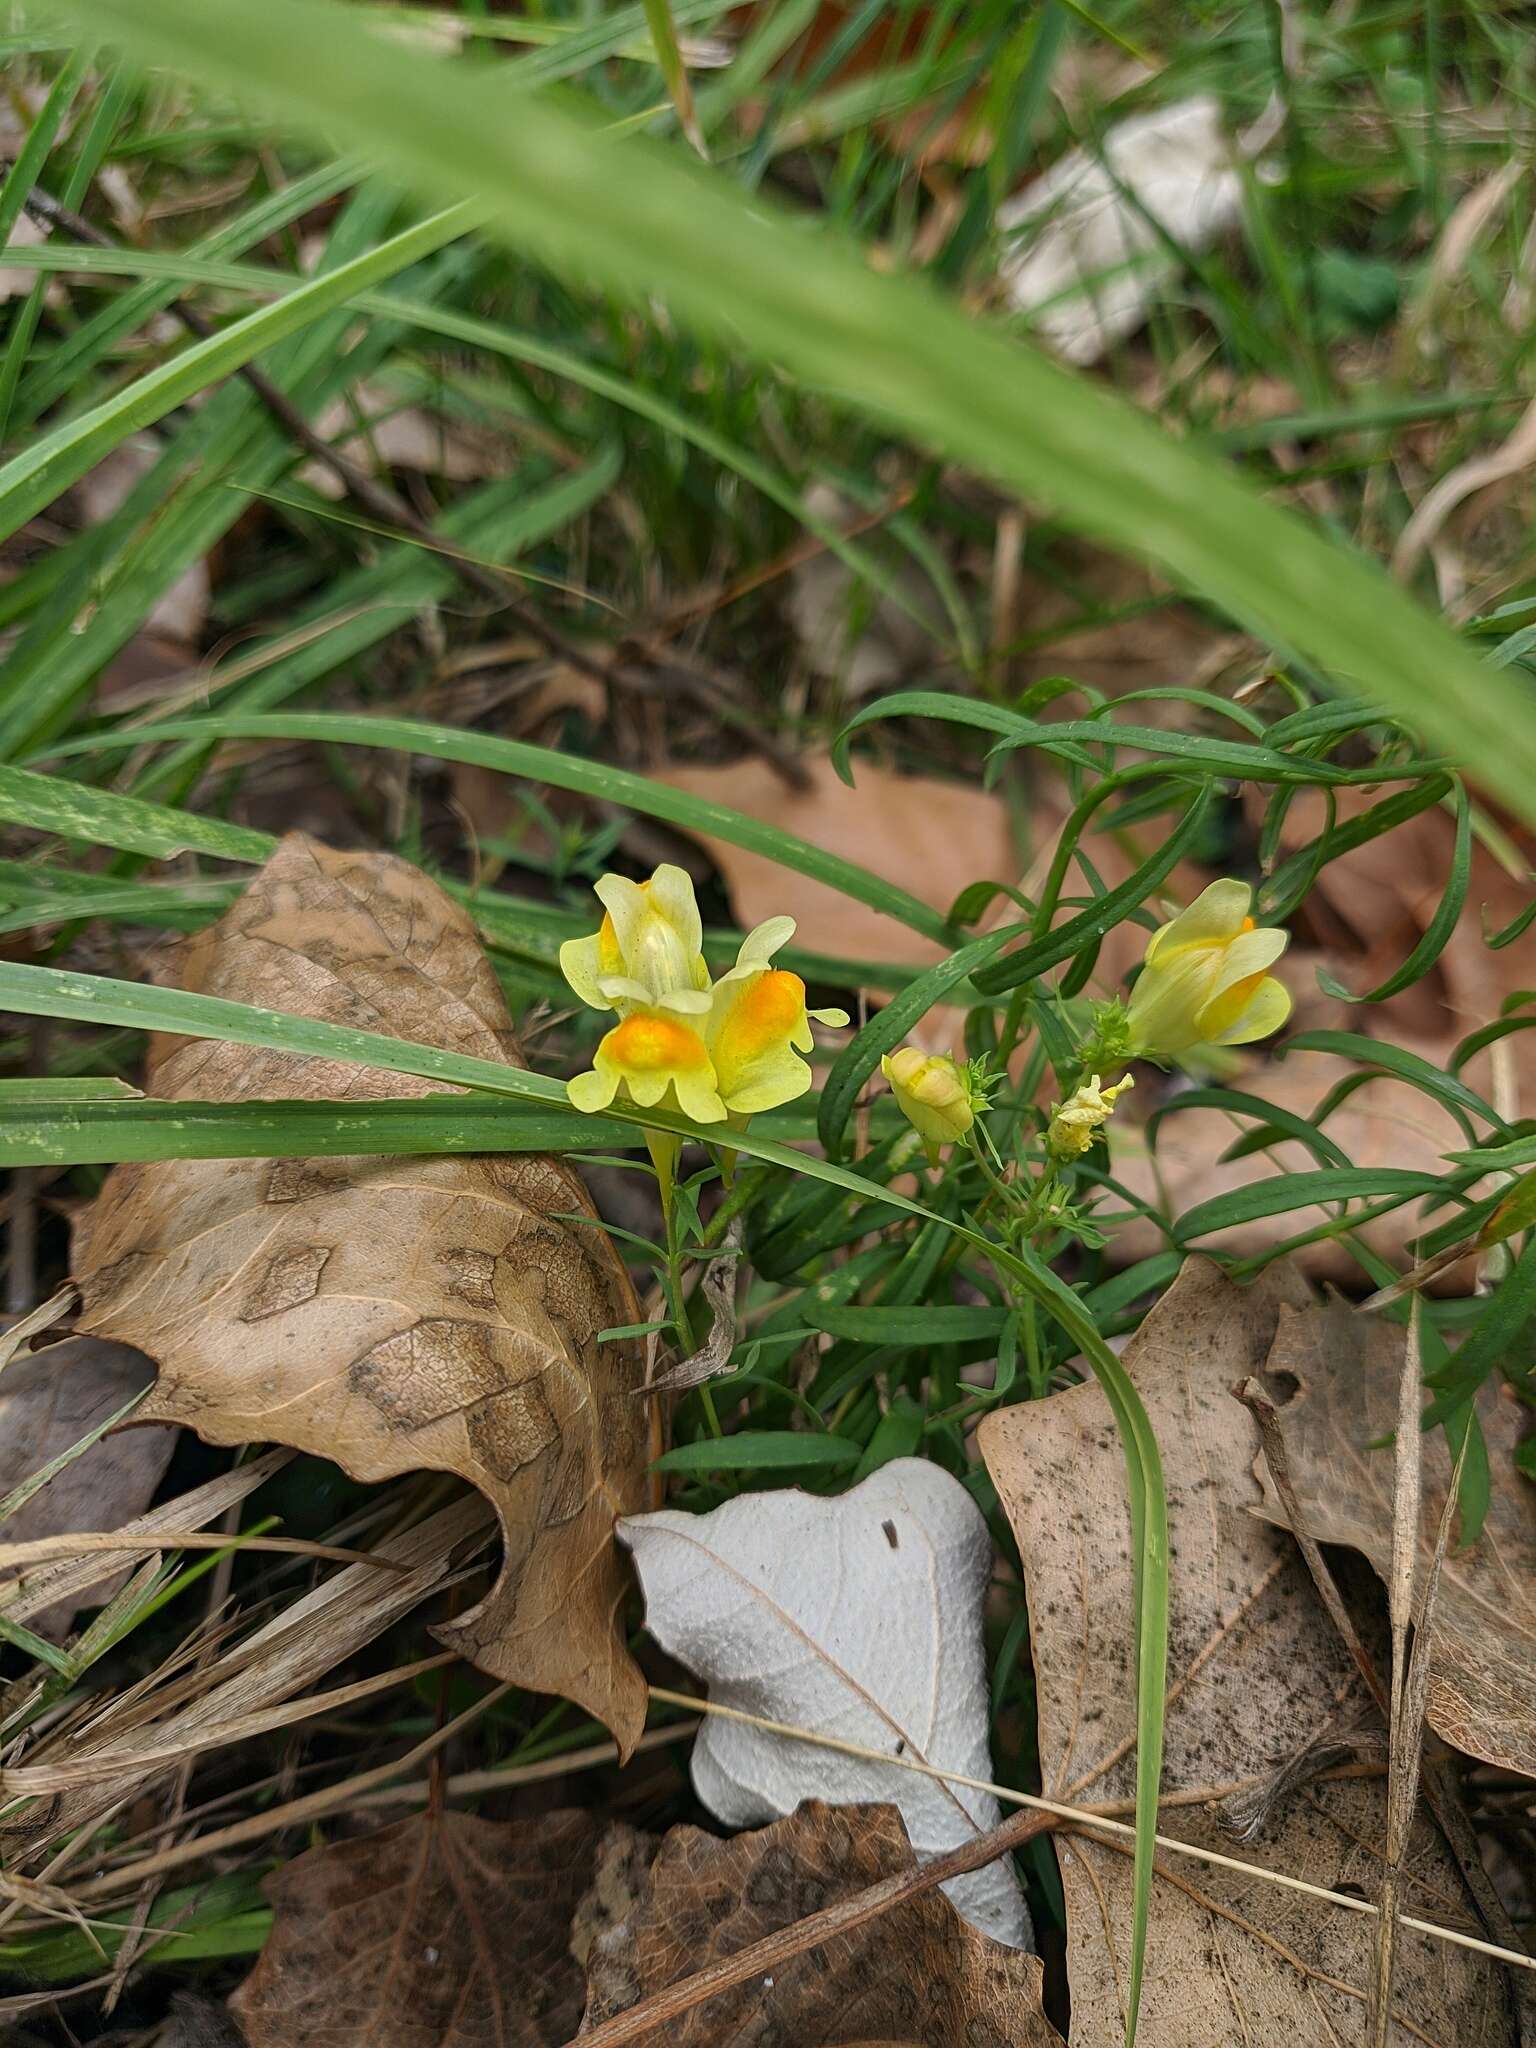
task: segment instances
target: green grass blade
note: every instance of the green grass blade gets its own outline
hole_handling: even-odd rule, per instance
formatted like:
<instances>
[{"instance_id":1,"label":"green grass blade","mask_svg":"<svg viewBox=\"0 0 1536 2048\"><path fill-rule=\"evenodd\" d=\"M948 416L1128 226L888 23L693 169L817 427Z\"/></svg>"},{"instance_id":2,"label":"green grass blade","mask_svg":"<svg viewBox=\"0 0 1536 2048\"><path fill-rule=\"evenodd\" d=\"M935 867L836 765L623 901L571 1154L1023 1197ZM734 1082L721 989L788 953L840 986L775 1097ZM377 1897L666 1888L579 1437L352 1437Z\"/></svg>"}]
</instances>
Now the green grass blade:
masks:
<instances>
[{"instance_id":1,"label":"green grass blade","mask_svg":"<svg viewBox=\"0 0 1536 2048\"><path fill-rule=\"evenodd\" d=\"M0 469L0 539L9 537L97 463L124 438L156 422L192 396L235 371L258 354L333 309L460 236L478 220L479 209L465 201L423 221L198 342L89 411L46 434Z\"/></svg>"},{"instance_id":2,"label":"green grass blade","mask_svg":"<svg viewBox=\"0 0 1536 2048\"><path fill-rule=\"evenodd\" d=\"M323 1102L185 1103L146 1099L109 1101L103 1096L64 1097L62 1082L58 1099L0 1097L0 1167L57 1166L179 1159L288 1158L616 1150L635 1143L633 1130L614 1119L582 1116L571 1108L523 1111L500 1099L452 1097L450 1109L438 1098L388 1100L345 1107Z\"/></svg>"},{"instance_id":3,"label":"green grass blade","mask_svg":"<svg viewBox=\"0 0 1536 2048\"><path fill-rule=\"evenodd\" d=\"M73 840L112 847L164 859L189 850L235 861L258 862L266 858L275 843L267 834L214 819L204 819L167 807L0 763L0 820Z\"/></svg>"},{"instance_id":4,"label":"green grass blade","mask_svg":"<svg viewBox=\"0 0 1536 2048\"><path fill-rule=\"evenodd\" d=\"M128 733L99 735L53 749L50 757L151 744L164 739L268 738L378 747L470 763L595 797L750 850L824 883L943 944L952 936L944 916L869 870L831 854L772 825L625 770L531 745L422 721L329 713L256 714L230 713L138 726Z\"/></svg>"}]
</instances>

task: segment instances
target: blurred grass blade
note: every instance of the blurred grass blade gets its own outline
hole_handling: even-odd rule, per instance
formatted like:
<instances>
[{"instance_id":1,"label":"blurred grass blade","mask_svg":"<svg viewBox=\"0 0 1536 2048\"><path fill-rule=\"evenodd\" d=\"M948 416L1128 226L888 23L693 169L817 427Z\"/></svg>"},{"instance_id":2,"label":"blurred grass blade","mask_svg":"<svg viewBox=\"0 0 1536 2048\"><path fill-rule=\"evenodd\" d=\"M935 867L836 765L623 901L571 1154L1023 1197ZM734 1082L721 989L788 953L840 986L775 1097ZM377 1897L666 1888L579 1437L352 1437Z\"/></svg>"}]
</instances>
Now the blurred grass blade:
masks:
<instances>
[{"instance_id":1,"label":"blurred grass blade","mask_svg":"<svg viewBox=\"0 0 1536 2048\"><path fill-rule=\"evenodd\" d=\"M1191 443L1175 441L1127 403L976 322L910 277L880 274L836 235L788 218L658 144L609 135L574 103L520 95L513 120L496 76L392 46L328 0L274 0L254 11L233 0L43 0L46 13L63 13L124 44L136 59L164 63L271 108L286 125L354 142L397 177L448 198L476 194L494 231L553 266L645 298L660 291L683 318L847 395L849 402L1051 508L1071 524L1160 565L1269 642L1350 680L1423 728L1524 818L1536 818L1536 707L1516 674L1486 665L1361 557L1259 497Z\"/></svg>"},{"instance_id":2,"label":"blurred grass blade","mask_svg":"<svg viewBox=\"0 0 1536 2048\"><path fill-rule=\"evenodd\" d=\"M707 151L695 108L691 83L676 32L669 0L643 0L645 14L659 66L684 135L701 157L707 157Z\"/></svg>"}]
</instances>

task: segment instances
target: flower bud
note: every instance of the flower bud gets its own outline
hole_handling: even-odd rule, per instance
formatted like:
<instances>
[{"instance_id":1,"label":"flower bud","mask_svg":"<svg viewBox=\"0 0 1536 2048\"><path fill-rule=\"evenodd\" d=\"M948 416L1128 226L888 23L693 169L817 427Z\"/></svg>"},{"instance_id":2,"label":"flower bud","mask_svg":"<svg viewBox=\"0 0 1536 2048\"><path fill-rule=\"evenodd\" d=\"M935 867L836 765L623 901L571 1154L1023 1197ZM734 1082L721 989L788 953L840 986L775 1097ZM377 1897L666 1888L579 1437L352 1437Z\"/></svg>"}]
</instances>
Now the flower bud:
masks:
<instances>
[{"instance_id":1,"label":"flower bud","mask_svg":"<svg viewBox=\"0 0 1536 2048\"><path fill-rule=\"evenodd\" d=\"M983 1106L968 1075L949 1056L925 1053L916 1047L908 1046L882 1058L882 1070L902 1111L922 1137L929 1164L938 1165L940 1147L964 1138L974 1125L976 1109Z\"/></svg>"}]
</instances>

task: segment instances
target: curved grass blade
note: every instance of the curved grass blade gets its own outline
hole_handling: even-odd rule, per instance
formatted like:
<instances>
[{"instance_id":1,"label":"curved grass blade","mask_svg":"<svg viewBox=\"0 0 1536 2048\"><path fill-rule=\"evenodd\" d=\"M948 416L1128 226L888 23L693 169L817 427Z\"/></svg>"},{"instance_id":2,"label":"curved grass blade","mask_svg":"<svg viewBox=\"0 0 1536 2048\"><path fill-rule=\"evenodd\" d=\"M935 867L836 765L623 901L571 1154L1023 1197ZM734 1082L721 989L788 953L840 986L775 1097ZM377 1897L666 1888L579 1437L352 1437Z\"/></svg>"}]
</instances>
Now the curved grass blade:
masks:
<instances>
[{"instance_id":1,"label":"curved grass blade","mask_svg":"<svg viewBox=\"0 0 1536 2048\"><path fill-rule=\"evenodd\" d=\"M1157 1130L1168 1116L1195 1109L1212 1108L1254 1119L1257 1128L1244 1134L1221 1156L1223 1162L1249 1155L1282 1139L1293 1139L1305 1146L1324 1166L1346 1169L1352 1165L1346 1153L1313 1123L1296 1113L1240 1090L1217 1086L1186 1088L1160 1104L1146 1120L1145 1133L1149 1146L1155 1146Z\"/></svg>"},{"instance_id":2,"label":"curved grass blade","mask_svg":"<svg viewBox=\"0 0 1536 2048\"><path fill-rule=\"evenodd\" d=\"M1095 946L1116 923L1146 900L1172 870L1198 836L1218 786L1209 781L1196 792L1177 828L1123 881L1096 899L1086 910L994 965L973 974L976 989L990 995L1022 984L1086 947Z\"/></svg>"},{"instance_id":3,"label":"curved grass blade","mask_svg":"<svg viewBox=\"0 0 1536 2048\"><path fill-rule=\"evenodd\" d=\"M1244 1186L1194 1206L1175 1220L1172 1235L1179 1245L1224 1228L1324 1202L1343 1201L1359 1197L1396 1196L1400 1202L1446 1192L1449 1182L1424 1172L1407 1169L1350 1167L1346 1169L1331 1168L1281 1175Z\"/></svg>"},{"instance_id":4,"label":"curved grass blade","mask_svg":"<svg viewBox=\"0 0 1536 2048\"><path fill-rule=\"evenodd\" d=\"M1280 863L1261 885L1257 897L1263 922L1283 922L1293 913L1321 867L1406 822L1445 797L1454 786L1451 776L1435 773L1408 789L1396 793L1296 850Z\"/></svg>"},{"instance_id":5,"label":"curved grass blade","mask_svg":"<svg viewBox=\"0 0 1536 2048\"><path fill-rule=\"evenodd\" d=\"M1296 783L1305 786L1343 786L1413 779L1436 771L1437 764L1413 760L1351 769L1314 756L1291 755L1270 746L1210 738L1169 729L1123 724L1111 717L1043 723L998 706L980 704L935 693L912 691L885 695L853 716L838 736L833 755L846 779L847 745L858 729L895 716L924 716L981 727L998 734L1000 748L1034 747L1081 764L1100 766L1085 750L1092 745L1133 748L1170 764L1258 782Z\"/></svg>"},{"instance_id":6,"label":"curved grass blade","mask_svg":"<svg viewBox=\"0 0 1536 2048\"><path fill-rule=\"evenodd\" d=\"M1465 788L1456 784L1456 822L1454 846L1445 888L1434 914L1406 961L1374 989L1355 996L1324 968L1318 970L1318 981L1326 992L1351 1003L1377 1003L1388 999L1421 979L1439 957L1452 936L1466 900L1471 872L1472 812Z\"/></svg>"},{"instance_id":7,"label":"curved grass blade","mask_svg":"<svg viewBox=\"0 0 1536 2048\"><path fill-rule=\"evenodd\" d=\"M635 773L520 742L421 721L363 715L316 713L251 714L229 713L134 727L130 732L94 736L50 750L52 756L143 746L171 739L265 738L384 748L474 764L605 800L750 850L814 878L943 944L953 936L942 915L871 871L844 860L774 826L699 797L678 792Z\"/></svg>"},{"instance_id":8,"label":"curved grass blade","mask_svg":"<svg viewBox=\"0 0 1536 2048\"><path fill-rule=\"evenodd\" d=\"M1422 1056L1389 1042L1354 1033L1321 1030L1298 1033L1277 1048L1277 1057L1284 1058L1295 1052L1314 1050L1337 1054L1360 1068L1388 1073L1430 1096L1453 1115L1470 1136L1469 1117L1482 1120L1504 1135L1512 1135L1507 1124L1483 1097L1454 1075L1442 1071ZM1370 1076L1359 1072L1348 1077L1341 1087L1352 1092ZM1342 1097L1337 1089L1333 1090L1328 1109L1319 1108L1314 1119L1320 1123Z\"/></svg>"}]
</instances>

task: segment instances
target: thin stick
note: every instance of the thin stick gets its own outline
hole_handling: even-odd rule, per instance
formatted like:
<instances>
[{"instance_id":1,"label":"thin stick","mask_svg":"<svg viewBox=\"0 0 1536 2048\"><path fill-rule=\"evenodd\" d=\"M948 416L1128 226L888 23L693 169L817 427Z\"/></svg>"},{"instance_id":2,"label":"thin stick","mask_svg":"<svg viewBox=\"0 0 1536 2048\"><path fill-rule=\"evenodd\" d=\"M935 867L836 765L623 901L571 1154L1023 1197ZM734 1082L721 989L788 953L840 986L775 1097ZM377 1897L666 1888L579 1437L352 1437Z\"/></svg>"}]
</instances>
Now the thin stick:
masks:
<instances>
[{"instance_id":1,"label":"thin stick","mask_svg":"<svg viewBox=\"0 0 1536 2048\"><path fill-rule=\"evenodd\" d=\"M446 1795L453 1798L473 1796L558 1777L566 1773L618 1761L618 1744L608 1741L561 1753L524 1765L466 1771L448 1776L442 1785ZM426 1803L430 1788L424 1780L411 1784L383 1788L340 1802L349 1811L361 1811L393 1805ZM635 1744L633 1755L647 1752L696 1734L702 1723L690 1719L646 1731Z\"/></svg>"},{"instance_id":2,"label":"thin stick","mask_svg":"<svg viewBox=\"0 0 1536 2048\"><path fill-rule=\"evenodd\" d=\"M1086 1831L1101 1831L1135 1841L1135 1828L1088 1807L1071 1806L997 1784L768 1719L698 1697L652 1685L649 1695L659 1701L737 1721L784 1737L972 1789L989 1792L1000 1801L1056 1817ZM1375 1917L1379 1910L1375 1903L1315 1885L1299 1878L1159 1834L1155 1843L1170 1852L1328 1902L1344 1910ZM1401 1915L1399 1925L1535 1973L1536 1958L1435 1923ZM971 1847L991 1841L993 1835L981 1835ZM966 1871L979 1866L969 1862L958 1867Z\"/></svg>"},{"instance_id":3,"label":"thin stick","mask_svg":"<svg viewBox=\"0 0 1536 2048\"><path fill-rule=\"evenodd\" d=\"M1409 1710L1409 1639L1418 1556L1422 1492L1421 1367L1420 1355L1421 1295L1413 1295L1399 1381L1395 1442L1392 1544L1388 1587L1392 1661L1386 1832L1369 2022L1371 2048L1387 2048L1392 2024L1391 2000L1402 1865L1416 1807L1423 1728L1422 1714L1415 1721Z\"/></svg>"}]
</instances>

